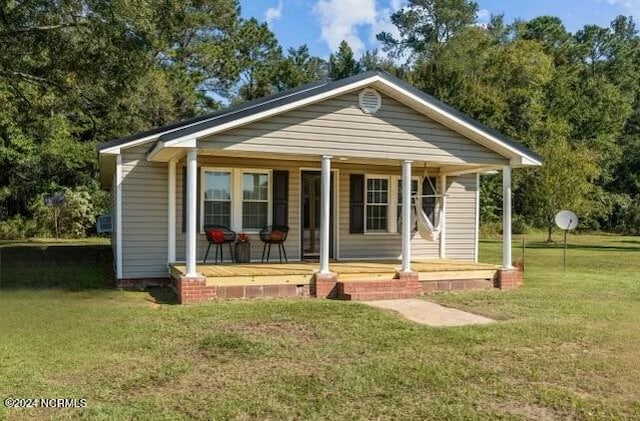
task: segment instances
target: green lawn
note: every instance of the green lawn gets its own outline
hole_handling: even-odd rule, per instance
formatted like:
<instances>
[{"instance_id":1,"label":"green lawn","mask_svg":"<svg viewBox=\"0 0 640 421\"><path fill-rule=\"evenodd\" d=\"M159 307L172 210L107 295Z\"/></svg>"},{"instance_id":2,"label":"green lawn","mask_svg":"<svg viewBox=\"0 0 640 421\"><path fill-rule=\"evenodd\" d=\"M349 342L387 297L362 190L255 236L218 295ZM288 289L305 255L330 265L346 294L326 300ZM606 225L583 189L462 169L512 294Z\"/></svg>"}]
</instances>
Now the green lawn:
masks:
<instances>
[{"instance_id":1,"label":"green lawn","mask_svg":"<svg viewBox=\"0 0 640 421\"><path fill-rule=\"evenodd\" d=\"M432 328L416 325L390 314L355 303L315 300L268 300L216 302L192 306L172 305L169 295L117 291L99 287L108 282L108 264L98 260L105 248L99 244L86 245L85 251L55 246L48 250L73 259L65 261L24 251L30 247L40 249L42 245L3 246L0 298L0 397L71 397L88 399L87 409L7 410L0 405L0 418L47 417L81 417L109 419L153 418L262 419L496 419L615 419L640 417L640 239L636 237L583 236L571 238L568 272L561 271L562 249L531 240L526 255L527 269L524 288L510 292L496 291L438 295L429 299L500 319L497 324L457 328ZM487 240L481 244L482 261L499 262L500 242ZM7 265L22 270L20 283L8 274Z\"/></svg>"}]
</instances>

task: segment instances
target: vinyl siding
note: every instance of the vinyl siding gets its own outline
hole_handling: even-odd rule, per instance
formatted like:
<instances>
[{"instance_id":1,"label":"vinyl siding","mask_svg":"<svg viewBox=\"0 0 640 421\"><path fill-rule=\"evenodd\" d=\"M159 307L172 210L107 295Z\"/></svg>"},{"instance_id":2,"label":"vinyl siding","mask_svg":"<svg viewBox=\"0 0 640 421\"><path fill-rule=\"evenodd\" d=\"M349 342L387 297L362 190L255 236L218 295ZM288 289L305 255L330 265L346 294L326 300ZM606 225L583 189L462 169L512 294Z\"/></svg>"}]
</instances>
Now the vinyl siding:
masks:
<instances>
[{"instance_id":1,"label":"vinyl siding","mask_svg":"<svg viewBox=\"0 0 640 421\"><path fill-rule=\"evenodd\" d=\"M168 167L166 163L155 163L146 161L147 144L123 151L122 162L122 200L122 234L123 252L123 278L152 278L168 276L167 261L167 214L168 210L167 193L168 186L167 177Z\"/></svg>"},{"instance_id":2,"label":"vinyl siding","mask_svg":"<svg viewBox=\"0 0 640 421\"><path fill-rule=\"evenodd\" d=\"M475 260L476 188L476 178L475 174L456 177L449 177L447 181L447 198L445 222L446 228L446 240L445 249L447 258L471 261ZM349 229L349 177L351 173L362 173L362 170L347 170L340 173L340 208L339 233L340 259L369 258L401 259L401 235L397 233L380 233L350 234ZM426 241L422 238L415 232L411 240L412 258L417 259L428 259L439 258L439 242ZM375 175L400 175L397 171L381 171L377 170ZM418 172L414 171L413 175L422 176Z\"/></svg>"},{"instance_id":3,"label":"vinyl siding","mask_svg":"<svg viewBox=\"0 0 640 421\"><path fill-rule=\"evenodd\" d=\"M112 230L110 236L110 244L112 249L113 259L114 272L117 271L116 264L117 266L117 211L116 172L114 171L110 192L110 204L112 219Z\"/></svg>"},{"instance_id":4,"label":"vinyl siding","mask_svg":"<svg viewBox=\"0 0 640 421\"><path fill-rule=\"evenodd\" d=\"M323 155L328 154L349 157L389 159L411 159L452 164L508 164L505 158L387 96L382 95L382 107L374 114L364 114L358 106L358 91L330 99L219 134L199 141L199 147L219 150L278 153Z\"/></svg>"},{"instance_id":5,"label":"vinyl siding","mask_svg":"<svg viewBox=\"0 0 640 421\"><path fill-rule=\"evenodd\" d=\"M446 205L446 258L472 261L476 259L476 228L477 220L476 213L477 209L476 202L479 198L477 192L477 178L476 174L470 174L457 177L452 177L448 179L448 195Z\"/></svg>"}]
</instances>

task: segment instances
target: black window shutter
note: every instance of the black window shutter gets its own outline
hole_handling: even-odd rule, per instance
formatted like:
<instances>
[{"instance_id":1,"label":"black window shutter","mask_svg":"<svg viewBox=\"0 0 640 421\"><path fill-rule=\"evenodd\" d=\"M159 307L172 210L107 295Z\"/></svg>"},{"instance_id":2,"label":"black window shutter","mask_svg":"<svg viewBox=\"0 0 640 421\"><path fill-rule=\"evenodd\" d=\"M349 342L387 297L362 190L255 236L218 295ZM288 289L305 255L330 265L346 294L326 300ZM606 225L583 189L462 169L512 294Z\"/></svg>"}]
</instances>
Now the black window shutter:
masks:
<instances>
[{"instance_id":1,"label":"black window shutter","mask_svg":"<svg viewBox=\"0 0 640 421\"><path fill-rule=\"evenodd\" d=\"M186 210L187 208L186 203L187 205L186 191L187 187L186 182L186 167L182 167L182 210L181 214L182 218L182 232L185 233L186 231Z\"/></svg>"},{"instance_id":2,"label":"black window shutter","mask_svg":"<svg viewBox=\"0 0 640 421\"><path fill-rule=\"evenodd\" d=\"M201 223L202 220L201 215L202 210L201 207L201 173L200 168L197 168L197 176L196 174L197 179L196 200L196 233L199 233L202 228Z\"/></svg>"},{"instance_id":3,"label":"black window shutter","mask_svg":"<svg viewBox=\"0 0 640 421\"><path fill-rule=\"evenodd\" d=\"M363 174L350 174L350 214L349 227L350 233L364 233L364 208L364 198L365 190L364 186L365 178Z\"/></svg>"},{"instance_id":4,"label":"black window shutter","mask_svg":"<svg viewBox=\"0 0 640 421\"><path fill-rule=\"evenodd\" d=\"M187 200L187 171L186 167L182 167L182 232L185 233L186 231L186 222ZM199 168L197 174L197 196L196 200L197 204L197 218L196 222L197 232L199 232L201 217L200 219L201 211L200 195L201 187L201 178Z\"/></svg>"},{"instance_id":5,"label":"black window shutter","mask_svg":"<svg viewBox=\"0 0 640 421\"><path fill-rule=\"evenodd\" d=\"M289 171L283 170L273 170L273 185L272 194L273 198L272 221L273 225L288 226L288 209L289 187Z\"/></svg>"},{"instance_id":6,"label":"black window shutter","mask_svg":"<svg viewBox=\"0 0 640 421\"><path fill-rule=\"evenodd\" d=\"M435 213L436 201L436 197L422 197L422 204L424 211L431 221L434 221ZM437 193L431 186L432 183L435 188L435 186L437 181L435 177L423 178L422 195L436 195ZM429 180L432 181L430 185Z\"/></svg>"}]
</instances>

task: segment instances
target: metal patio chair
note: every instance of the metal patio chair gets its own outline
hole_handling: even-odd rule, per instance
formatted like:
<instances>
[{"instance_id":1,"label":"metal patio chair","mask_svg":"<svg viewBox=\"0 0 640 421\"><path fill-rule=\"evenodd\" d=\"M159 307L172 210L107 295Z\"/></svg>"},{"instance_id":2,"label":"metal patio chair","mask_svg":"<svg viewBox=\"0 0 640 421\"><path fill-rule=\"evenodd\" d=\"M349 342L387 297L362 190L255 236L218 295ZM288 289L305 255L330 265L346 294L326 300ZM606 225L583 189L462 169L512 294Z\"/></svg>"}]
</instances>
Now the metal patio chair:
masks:
<instances>
[{"instance_id":1,"label":"metal patio chair","mask_svg":"<svg viewBox=\"0 0 640 421\"><path fill-rule=\"evenodd\" d=\"M285 225L271 225L273 226L268 226L262 229L259 234L261 240L264 244L261 261L264 263L265 251L267 255L267 262L269 262L271 247L272 243L278 246L279 258L280 263L282 263L282 255L284 255L285 263L288 263L288 261L284 244L287 238L289 230L289 227Z\"/></svg>"},{"instance_id":2,"label":"metal patio chair","mask_svg":"<svg viewBox=\"0 0 640 421\"><path fill-rule=\"evenodd\" d=\"M218 253L220 256L220 263L223 263L223 245L228 243L230 251L231 261L235 261L234 257L233 246L236 240L236 233L227 227L222 225L208 225L204 227L206 236L209 243L204 259L204 263L206 263L211 246L215 244L215 263L218 264Z\"/></svg>"}]
</instances>

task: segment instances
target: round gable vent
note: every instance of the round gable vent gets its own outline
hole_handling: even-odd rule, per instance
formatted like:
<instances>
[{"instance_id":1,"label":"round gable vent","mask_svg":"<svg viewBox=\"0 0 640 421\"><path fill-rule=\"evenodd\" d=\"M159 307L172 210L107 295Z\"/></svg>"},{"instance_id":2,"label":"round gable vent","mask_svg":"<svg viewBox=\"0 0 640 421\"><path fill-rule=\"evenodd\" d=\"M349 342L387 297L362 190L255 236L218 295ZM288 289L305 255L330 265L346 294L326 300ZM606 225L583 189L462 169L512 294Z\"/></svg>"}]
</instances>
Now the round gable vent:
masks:
<instances>
[{"instance_id":1,"label":"round gable vent","mask_svg":"<svg viewBox=\"0 0 640 421\"><path fill-rule=\"evenodd\" d=\"M366 88L360 92L359 97L359 105L361 109L364 113L371 114L375 113L380 109L382 101L381 96L376 90L370 88Z\"/></svg>"}]
</instances>

